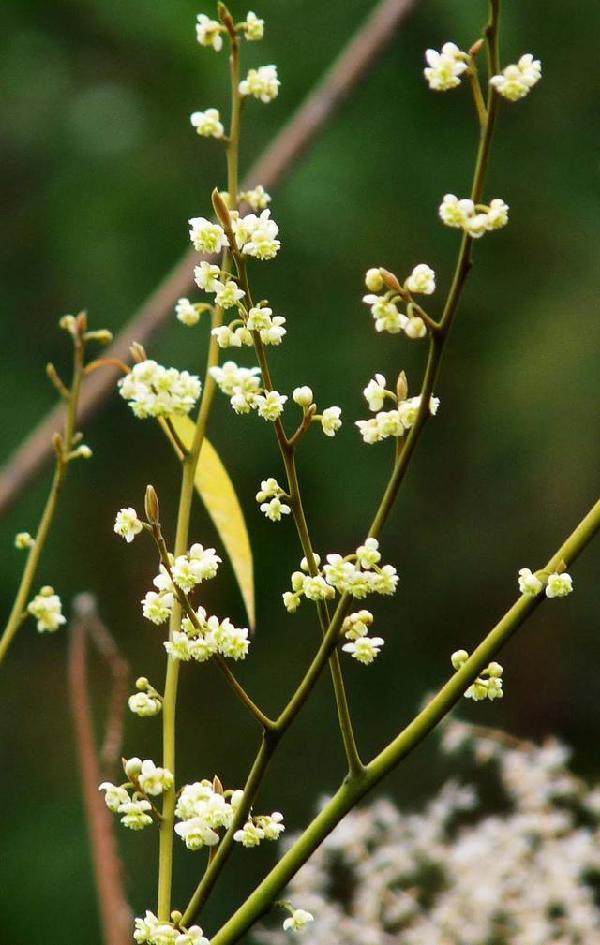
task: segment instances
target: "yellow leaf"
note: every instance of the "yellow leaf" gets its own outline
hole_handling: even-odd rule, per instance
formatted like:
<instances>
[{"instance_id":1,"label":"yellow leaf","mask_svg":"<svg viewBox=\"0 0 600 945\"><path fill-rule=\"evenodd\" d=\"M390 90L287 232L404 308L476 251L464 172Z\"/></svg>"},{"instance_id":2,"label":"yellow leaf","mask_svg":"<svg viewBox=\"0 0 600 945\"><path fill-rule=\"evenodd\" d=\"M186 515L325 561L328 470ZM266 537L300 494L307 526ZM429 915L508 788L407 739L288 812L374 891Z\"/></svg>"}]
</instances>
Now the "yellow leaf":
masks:
<instances>
[{"instance_id":1,"label":"yellow leaf","mask_svg":"<svg viewBox=\"0 0 600 945\"><path fill-rule=\"evenodd\" d=\"M249 538L244 516L231 479L212 444L205 437L203 443L195 478L195 485L214 524L231 562L247 613L249 625L252 630L255 625L255 607L253 561ZM194 423L187 417L173 417L172 425L181 442L187 447L191 444L194 433Z\"/></svg>"}]
</instances>

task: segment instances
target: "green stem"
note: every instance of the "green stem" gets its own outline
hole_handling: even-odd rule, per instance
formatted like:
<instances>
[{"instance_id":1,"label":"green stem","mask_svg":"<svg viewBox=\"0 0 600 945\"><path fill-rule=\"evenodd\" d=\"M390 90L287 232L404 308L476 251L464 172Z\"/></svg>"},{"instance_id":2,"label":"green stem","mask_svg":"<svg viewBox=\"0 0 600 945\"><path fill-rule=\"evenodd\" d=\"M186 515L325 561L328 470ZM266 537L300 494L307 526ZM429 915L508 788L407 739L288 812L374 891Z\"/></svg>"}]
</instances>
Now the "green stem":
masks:
<instances>
[{"instance_id":1,"label":"green stem","mask_svg":"<svg viewBox=\"0 0 600 945\"><path fill-rule=\"evenodd\" d=\"M73 446L73 440L76 430L77 410L84 371L85 346L83 341L84 323L78 322L73 340L74 348L72 381L71 388L66 397L66 415L62 442L56 447L57 451L56 461L51 486L35 537L34 543L28 554L18 590L4 631L0 640L0 664L2 663L17 632L26 618L26 607L42 554L56 511L60 493L65 481L70 460L67 458Z\"/></svg>"},{"instance_id":2,"label":"green stem","mask_svg":"<svg viewBox=\"0 0 600 945\"><path fill-rule=\"evenodd\" d=\"M461 669L453 675L421 713L377 756L368 765L361 776L344 782L336 793L306 830L242 905L211 940L211 945L232 945L265 913L305 862L346 814L435 728L461 697L480 672L544 599L543 594L536 597L521 596L488 635ZM547 564L548 571L573 563L600 528L600 502L599 500Z\"/></svg>"},{"instance_id":3,"label":"green stem","mask_svg":"<svg viewBox=\"0 0 600 945\"><path fill-rule=\"evenodd\" d=\"M219 364L219 349L215 336L211 334L210 338L203 394L192 444L184 459L174 547L175 555L185 554L188 548L189 526L196 471L217 385L211 375L211 368ZM170 921L173 862L175 791L171 790L163 794L162 817L159 830L158 917L161 921ZM227 150L228 172L228 188L234 205L237 198L238 184L238 158L241 102L239 92L239 42L234 34L231 39L230 73L231 77L231 124ZM162 720L163 744L163 765L175 775L175 739L176 707L179 673L179 661L168 656L164 690ZM182 612L180 602L175 600L169 626L170 637L178 630L181 622ZM218 327L222 324L223 310L217 307L213 310L212 327ZM224 272L230 272L231 258L228 253L224 259L222 268Z\"/></svg>"}]
</instances>

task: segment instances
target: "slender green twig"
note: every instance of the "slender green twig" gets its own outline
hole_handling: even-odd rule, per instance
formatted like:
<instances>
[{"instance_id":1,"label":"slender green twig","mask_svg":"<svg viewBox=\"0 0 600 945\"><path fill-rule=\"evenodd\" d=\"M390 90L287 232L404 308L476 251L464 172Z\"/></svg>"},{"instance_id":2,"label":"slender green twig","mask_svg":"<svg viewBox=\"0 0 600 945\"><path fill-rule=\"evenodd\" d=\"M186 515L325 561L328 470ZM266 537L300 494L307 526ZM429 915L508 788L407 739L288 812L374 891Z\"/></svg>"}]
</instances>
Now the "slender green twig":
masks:
<instances>
[{"instance_id":1,"label":"slender green twig","mask_svg":"<svg viewBox=\"0 0 600 945\"><path fill-rule=\"evenodd\" d=\"M346 814L435 728L461 697L483 668L542 602L544 596L530 597L524 595L519 598L477 648L461 669L453 675L432 700L398 736L369 763L361 776L344 782L332 798L279 862L211 940L212 945L233 945L268 910L294 875ZM600 501L598 501L547 564L547 572L572 564L600 529Z\"/></svg>"},{"instance_id":2,"label":"slender green twig","mask_svg":"<svg viewBox=\"0 0 600 945\"><path fill-rule=\"evenodd\" d=\"M56 455L55 467L50 489L32 546L29 551L17 593L5 628L0 641L0 664L2 663L15 636L27 616L26 607L42 554L55 514L60 494L66 478L72 452L76 430L77 410L84 371L86 317L83 312L73 321L73 369L71 386L69 390L60 382L62 389L61 394L67 403L63 436L55 435L54 443Z\"/></svg>"}]
</instances>

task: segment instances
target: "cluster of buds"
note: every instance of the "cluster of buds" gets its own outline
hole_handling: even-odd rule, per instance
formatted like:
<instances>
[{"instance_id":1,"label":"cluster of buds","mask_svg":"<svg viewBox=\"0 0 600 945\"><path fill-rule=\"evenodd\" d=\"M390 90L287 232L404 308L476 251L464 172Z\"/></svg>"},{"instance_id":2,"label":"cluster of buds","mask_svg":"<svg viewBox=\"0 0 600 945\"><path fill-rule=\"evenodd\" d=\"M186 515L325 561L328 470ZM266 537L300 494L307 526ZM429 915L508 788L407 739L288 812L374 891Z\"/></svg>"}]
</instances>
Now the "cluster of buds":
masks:
<instances>
[{"instance_id":1,"label":"cluster of buds","mask_svg":"<svg viewBox=\"0 0 600 945\"><path fill-rule=\"evenodd\" d=\"M35 539L27 532L23 531L16 534L14 541L15 548L19 550L30 550L35 544Z\"/></svg>"},{"instance_id":2,"label":"cluster of buds","mask_svg":"<svg viewBox=\"0 0 600 945\"><path fill-rule=\"evenodd\" d=\"M282 498L289 499L290 498L280 486L275 478L271 477L261 482L261 488L256 495L256 500L260 505L260 509L268 519L274 522L280 522L282 515L291 514L291 507L282 501Z\"/></svg>"},{"instance_id":3,"label":"cluster of buds","mask_svg":"<svg viewBox=\"0 0 600 945\"><path fill-rule=\"evenodd\" d=\"M348 653L359 662L368 665L377 657L384 642L383 637L368 637L369 629L373 621L373 615L367 610L361 610L346 617L342 626L342 634L348 642L342 645L342 650Z\"/></svg>"},{"instance_id":4,"label":"cluster of buds","mask_svg":"<svg viewBox=\"0 0 600 945\"><path fill-rule=\"evenodd\" d=\"M321 570L321 557L315 553L314 557L317 573L312 575L306 558L301 559L300 570L293 572L291 578L292 590L283 594L283 601L288 612L293 613L297 610L303 597L315 601L330 599L337 593L342 594L347 592L353 597L359 599L364 598L371 594L392 595L397 588L398 578L396 569L390 565L380 566L381 555L378 541L373 538L367 538L364 544L358 547L355 553L343 557L338 554L327 554L326 563Z\"/></svg>"},{"instance_id":5,"label":"cluster of buds","mask_svg":"<svg viewBox=\"0 0 600 945\"><path fill-rule=\"evenodd\" d=\"M546 597L550 599L568 596L573 590L573 581L571 575L565 571L548 573L543 571L534 573L528 568L521 568L518 573L518 584L521 594L534 597L541 593L545 589ZM542 579L546 578L545 585Z\"/></svg>"},{"instance_id":6,"label":"cluster of buds","mask_svg":"<svg viewBox=\"0 0 600 945\"><path fill-rule=\"evenodd\" d=\"M209 945L209 941L204 935L202 928L196 925L187 928L181 925L182 914L174 911L171 915L172 922L168 923L162 922L150 910L146 910L144 918L135 918L135 926L133 935L135 942L139 945Z\"/></svg>"},{"instance_id":7,"label":"cluster of buds","mask_svg":"<svg viewBox=\"0 0 600 945\"><path fill-rule=\"evenodd\" d=\"M503 668L499 663L492 661L488 665L468 688L464 694L465 698L475 701L482 701L486 699L492 701L503 698ZM454 670L459 670L469 658L469 654L466 650L462 649L452 653L451 660Z\"/></svg>"},{"instance_id":8,"label":"cluster of buds","mask_svg":"<svg viewBox=\"0 0 600 945\"><path fill-rule=\"evenodd\" d=\"M500 198L493 198L489 204L476 204L469 198L459 198L453 194L445 194L439 209L439 214L444 224L449 227L461 229L474 239L480 238L484 233L502 228L507 224L509 206Z\"/></svg>"},{"instance_id":9,"label":"cluster of buds","mask_svg":"<svg viewBox=\"0 0 600 945\"><path fill-rule=\"evenodd\" d=\"M104 791L105 804L112 812L121 814L121 823L130 830L139 831L150 825L153 819L152 812L156 816L150 797L156 797L165 792L173 789L174 781L172 773L166 768L159 767L150 759L142 760L138 758L124 760L124 770L129 781L119 786L107 781L100 784L99 790Z\"/></svg>"},{"instance_id":10,"label":"cluster of buds","mask_svg":"<svg viewBox=\"0 0 600 945\"><path fill-rule=\"evenodd\" d=\"M53 587L47 585L42 587L36 596L27 604L27 612L37 620L37 626L38 632L53 632L66 623L66 619L62 612L62 605L60 597L55 594Z\"/></svg>"},{"instance_id":11,"label":"cluster of buds","mask_svg":"<svg viewBox=\"0 0 600 945\"><path fill-rule=\"evenodd\" d=\"M239 367L234 362L228 361L222 365L211 368L211 375L215 380L219 389L229 397L231 405L235 412L239 414L246 414L255 409L259 416L266 421L276 421L281 415L288 397L274 390L268 391L262 388L259 378L260 368L247 368Z\"/></svg>"},{"instance_id":12,"label":"cluster of buds","mask_svg":"<svg viewBox=\"0 0 600 945\"><path fill-rule=\"evenodd\" d=\"M215 777L212 782L205 780L184 786L179 796L174 813L180 822L175 825L175 831L184 841L188 849L193 851L218 845L222 833L231 827L236 809L243 800L243 790L230 790L224 791L219 779ZM250 816L243 828L235 832L233 839L246 847L257 847L263 839L276 840L284 830L283 817L280 812L275 812L270 815Z\"/></svg>"},{"instance_id":13,"label":"cluster of buds","mask_svg":"<svg viewBox=\"0 0 600 945\"><path fill-rule=\"evenodd\" d=\"M158 691L151 685L146 677L139 677L136 681L136 688L137 692L131 695L128 700L128 706L131 712L140 717L153 717L159 714L162 709L162 697Z\"/></svg>"},{"instance_id":14,"label":"cluster of buds","mask_svg":"<svg viewBox=\"0 0 600 945\"><path fill-rule=\"evenodd\" d=\"M427 335L426 312L413 300L413 295L419 294L430 295L436 290L435 273L425 262L414 267L411 273L401 284L396 275L382 268L372 268L367 271L365 278L365 286L371 291L363 297L363 302L369 305L377 332L387 332L393 334L404 332L410 339L418 339ZM400 311L400 306L405 306L405 311Z\"/></svg>"},{"instance_id":15,"label":"cluster of buds","mask_svg":"<svg viewBox=\"0 0 600 945\"><path fill-rule=\"evenodd\" d=\"M118 382L120 395L128 402L135 416L139 418L181 416L187 415L199 398L201 391L201 383L198 377L174 368L165 368L153 360L146 359L135 364L130 373Z\"/></svg>"},{"instance_id":16,"label":"cluster of buds","mask_svg":"<svg viewBox=\"0 0 600 945\"><path fill-rule=\"evenodd\" d=\"M235 627L228 618L220 619L215 616L208 616L204 608L200 606L194 613L194 618L184 617L181 623L181 629L173 632L170 639L164 643L167 653L174 659L185 661L193 660L204 662L217 654L237 661L246 657L249 650L248 629Z\"/></svg>"},{"instance_id":17,"label":"cluster of buds","mask_svg":"<svg viewBox=\"0 0 600 945\"><path fill-rule=\"evenodd\" d=\"M401 437L415 424L421 404L421 396L407 397L408 387L405 375L403 371L398 378L396 393L387 389L385 376L377 373L369 382L363 393L370 410L376 413L375 417L365 420L355 421L365 443L370 444L378 443L389 437ZM430 396L429 411L432 416L437 413L440 402L439 398ZM397 405L388 411L381 410L386 399Z\"/></svg>"}]
</instances>

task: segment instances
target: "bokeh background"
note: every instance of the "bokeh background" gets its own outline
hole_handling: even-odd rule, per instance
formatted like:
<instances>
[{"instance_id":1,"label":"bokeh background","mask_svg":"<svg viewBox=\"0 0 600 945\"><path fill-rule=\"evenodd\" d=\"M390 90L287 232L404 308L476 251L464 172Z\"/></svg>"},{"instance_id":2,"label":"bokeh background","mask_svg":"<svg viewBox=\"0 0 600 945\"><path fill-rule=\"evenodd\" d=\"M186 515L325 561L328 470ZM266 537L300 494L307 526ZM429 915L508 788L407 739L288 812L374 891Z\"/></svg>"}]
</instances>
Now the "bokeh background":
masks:
<instances>
[{"instance_id":1,"label":"bokeh background","mask_svg":"<svg viewBox=\"0 0 600 945\"><path fill-rule=\"evenodd\" d=\"M503 57L508 62L529 49L544 61L544 79L527 100L502 109L487 192L511 204L511 226L481 241L438 388L443 407L426 432L386 533L385 557L400 568L401 588L395 600L377 602L377 628L386 639L384 655L370 670L344 661L361 747L373 753L448 674L451 650L474 645L514 598L517 567L541 565L596 498L598 457L598 148L596 47L600 8L590 0L577 5L505 2ZM93 325L117 331L186 247L186 218L208 212L210 188L225 181L220 147L194 137L187 118L193 109L226 103L226 59L196 46L194 34L195 1L9 0L0 11L0 129L3 153L1 440L6 458L55 399L43 372L47 359L66 367L67 347L57 317L87 307ZM271 358L279 389L310 382L322 404L340 403L346 423L334 442L312 434L300 455L300 469L315 546L321 551L352 549L363 536L391 464L388 448L363 446L351 421L366 415L361 389L376 370L391 378L403 367L416 389L425 348L393 336L376 336L361 298L363 271L380 263L403 274L424 259L435 268L442 298L457 250L457 236L437 223L436 209L443 192L467 192L477 132L466 89L442 96L429 93L421 77L423 49L451 38L468 47L485 19L484 2L422 0L367 79L273 197L284 246L276 262L256 269L257 292L288 318L289 339ZM40 638L28 623L1 670L0 940L5 943L100 941L66 683L67 632ZM92 590L133 671L160 684L164 667L160 633L141 619L139 603L156 565L144 541L127 546L111 533L116 508L138 505L148 480L159 489L168 534L178 491L176 464L157 427L136 421L116 394L85 432L95 458L74 467L38 580L54 584L66 603L80 590ZM573 746L575 768L589 777L598 777L598 545L574 567L574 597L543 607L504 652L507 696L502 704L461 705L460 714L536 739L555 732ZM246 511L257 563L258 627L251 655L239 675L257 699L275 713L317 643L318 631L310 607L289 618L279 602L299 555L290 523L274 527L259 515L253 496L261 478L282 473L270 427L255 418L237 418L221 396L208 431L230 468ZM283 87L276 103L247 108L242 157L245 168L296 107L373 5L369 0L265 0L256 10L268 20L265 41L245 48L247 64L278 62ZM187 780L219 774L228 787L241 785L258 735L209 665L184 667L180 703L180 777ZM327 677L278 755L258 806L283 809L291 829L304 824L320 795L336 787L343 765ZM22 561L11 542L16 530L34 529L47 487L46 472L3 519L1 605L7 613ZM387 783L384 791L402 804L418 804L448 773L432 738ZM155 835L120 835L136 913L154 902ZM200 372L206 344L205 327L190 332L173 319L149 351L163 362ZM253 865L264 869L275 855L271 847L235 858L203 923L210 930L249 886ZM227 564L205 594L208 609L244 622L243 608ZM125 753L158 757L159 721L129 718ZM185 903L204 859L178 848L175 902ZM218 540L198 502L192 535L206 543ZM103 668L92 671L100 696L108 687Z\"/></svg>"}]
</instances>

